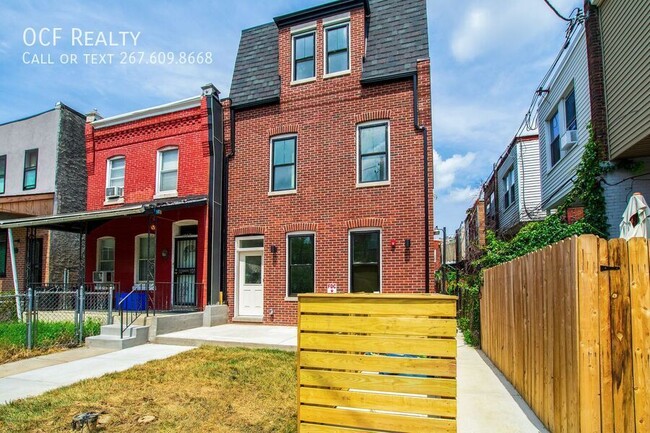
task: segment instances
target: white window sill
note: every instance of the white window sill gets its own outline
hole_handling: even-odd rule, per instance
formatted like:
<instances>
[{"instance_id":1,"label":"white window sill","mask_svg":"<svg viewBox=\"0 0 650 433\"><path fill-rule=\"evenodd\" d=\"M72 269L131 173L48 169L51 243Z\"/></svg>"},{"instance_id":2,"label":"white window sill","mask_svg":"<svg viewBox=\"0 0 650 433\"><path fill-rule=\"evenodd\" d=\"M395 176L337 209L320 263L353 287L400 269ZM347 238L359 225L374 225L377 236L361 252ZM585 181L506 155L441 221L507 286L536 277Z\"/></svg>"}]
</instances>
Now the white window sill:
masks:
<instances>
[{"instance_id":1,"label":"white window sill","mask_svg":"<svg viewBox=\"0 0 650 433\"><path fill-rule=\"evenodd\" d=\"M291 190L275 191L270 191L268 194L268 196L277 196L288 195L297 194L297 190L295 189Z\"/></svg>"},{"instance_id":2,"label":"white window sill","mask_svg":"<svg viewBox=\"0 0 650 433\"><path fill-rule=\"evenodd\" d=\"M351 74L351 70L349 69L347 70L341 71L329 74L325 74L323 77L323 79L327 79L339 77L349 75Z\"/></svg>"},{"instance_id":3,"label":"white window sill","mask_svg":"<svg viewBox=\"0 0 650 433\"><path fill-rule=\"evenodd\" d=\"M296 302L298 301L298 297L297 296L295 297L292 296L288 296L284 298L285 301L290 302Z\"/></svg>"},{"instance_id":4,"label":"white window sill","mask_svg":"<svg viewBox=\"0 0 650 433\"><path fill-rule=\"evenodd\" d=\"M112 199L106 198L103 204L105 206L111 205L122 204L125 202L124 197L119 197L121 198Z\"/></svg>"},{"instance_id":5,"label":"white window sill","mask_svg":"<svg viewBox=\"0 0 650 433\"><path fill-rule=\"evenodd\" d=\"M179 196L177 191L168 191L170 192L166 192L156 193L153 197L153 199L174 198Z\"/></svg>"},{"instance_id":6,"label":"white window sill","mask_svg":"<svg viewBox=\"0 0 650 433\"><path fill-rule=\"evenodd\" d=\"M374 187L389 186L391 182L389 180L385 181L375 182L356 183L356 188L363 188Z\"/></svg>"},{"instance_id":7,"label":"white window sill","mask_svg":"<svg viewBox=\"0 0 650 433\"><path fill-rule=\"evenodd\" d=\"M310 83L316 81L316 77L315 76L310 78L300 80L292 81L290 82L290 86L295 86Z\"/></svg>"}]
</instances>

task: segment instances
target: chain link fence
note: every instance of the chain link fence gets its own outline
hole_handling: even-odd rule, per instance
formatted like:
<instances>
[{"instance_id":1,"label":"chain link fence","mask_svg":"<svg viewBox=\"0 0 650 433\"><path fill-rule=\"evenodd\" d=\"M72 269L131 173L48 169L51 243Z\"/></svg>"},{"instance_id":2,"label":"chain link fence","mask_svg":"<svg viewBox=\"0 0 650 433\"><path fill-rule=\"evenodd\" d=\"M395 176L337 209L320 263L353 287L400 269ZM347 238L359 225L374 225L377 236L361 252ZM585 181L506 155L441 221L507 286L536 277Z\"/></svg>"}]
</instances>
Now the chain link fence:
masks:
<instances>
[{"instance_id":1,"label":"chain link fence","mask_svg":"<svg viewBox=\"0 0 650 433\"><path fill-rule=\"evenodd\" d=\"M113 323L113 293L115 285L101 285L89 284L79 287L63 284L45 284L28 288L27 293L15 294L0 294L0 351L4 347L17 346L28 348L72 347L82 344L85 337L99 334L101 326Z\"/></svg>"}]
</instances>

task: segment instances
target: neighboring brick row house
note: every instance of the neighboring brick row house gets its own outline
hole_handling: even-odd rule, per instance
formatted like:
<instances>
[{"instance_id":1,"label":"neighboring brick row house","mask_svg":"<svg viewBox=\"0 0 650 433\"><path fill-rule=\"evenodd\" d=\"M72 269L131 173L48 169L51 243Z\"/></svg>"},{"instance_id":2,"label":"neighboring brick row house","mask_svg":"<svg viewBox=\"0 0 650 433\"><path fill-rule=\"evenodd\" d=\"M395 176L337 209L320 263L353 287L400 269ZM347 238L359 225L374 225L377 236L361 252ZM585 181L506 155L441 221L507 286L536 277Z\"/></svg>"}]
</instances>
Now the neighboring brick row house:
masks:
<instances>
[{"instance_id":1,"label":"neighboring brick row house","mask_svg":"<svg viewBox=\"0 0 650 433\"><path fill-rule=\"evenodd\" d=\"M382 0L334 2L275 18L274 22L243 31L234 72L230 97L226 104L226 133L228 187L225 286L232 320L285 324L296 323L297 294L314 292L423 292L431 290L433 259L432 254L432 148L426 137L431 125L430 78L425 0Z\"/></svg>"},{"instance_id":2,"label":"neighboring brick row house","mask_svg":"<svg viewBox=\"0 0 650 433\"><path fill-rule=\"evenodd\" d=\"M84 210L86 203L86 173L82 155L84 151L84 116L62 103L57 103L53 109L22 119L0 125L0 221L28 216L53 215ZM78 283L79 237L67 233L17 228L12 231L14 244L13 255L10 246L10 234L8 230L0 228L0 291L14 291L16 283L20 290L28 284L54 280ZM16 275L12 274L15 265Z\"/></svg>"},{"instance_id":3,"label":"neighboring brick row house","mask_svg":"<svg viewBox=\"0 0 650 433\"><path fill-rule=\"evenodd\" d=\"M205 85L200 96L107 118L91 112L85 126L85 147L76 154L88 185L83 212L0 222L0 227L25 227L73 232L85 239L84 280L114 285L124 292L134 290L146 293L157 309L200 308L223 300L229 304L231 320L284 324L296 323L297 294L315 292L434 292L433 185L433 153L431 143L431 87L425 0L341 0L275 18L274 22L243 31L234 71L230 97L222 100L213 85Z\"/></svg>"},{"instance_id":4,"label":"neighboring brick row house","mask_svg":"<svg viewBox=\"0 0 650 433\"><path fill-rule=\"evenodd\" d=\"M212 230L219 231L220 224L215 227L210 221L213 211L212 189L221 195L221 179L211 179L210 174L221 161L222 144L212 136L212 125L218 126L222 122L213 122L209 116L221 117L222 112L216 88L206 85L202 95L160 106L103 119L89 116L86 126L86 152L88 175L88 215L104 210L124 208L134 204L146 208L144 214L128 214L100 220L101 224L87 231L86 281L102 279L117 282L128 291L135 287L156 289L156 308L171 309L182 307L201 308L212 299L219 299L216 291L208 294L208 287L219 287L208 283L216 271L215 281L219 281L218 268L212 270L209 264L214 249L219 264L219 245L213 245ZM220 210L214 216L220 220Z\"/></svg>"}]
</instances>

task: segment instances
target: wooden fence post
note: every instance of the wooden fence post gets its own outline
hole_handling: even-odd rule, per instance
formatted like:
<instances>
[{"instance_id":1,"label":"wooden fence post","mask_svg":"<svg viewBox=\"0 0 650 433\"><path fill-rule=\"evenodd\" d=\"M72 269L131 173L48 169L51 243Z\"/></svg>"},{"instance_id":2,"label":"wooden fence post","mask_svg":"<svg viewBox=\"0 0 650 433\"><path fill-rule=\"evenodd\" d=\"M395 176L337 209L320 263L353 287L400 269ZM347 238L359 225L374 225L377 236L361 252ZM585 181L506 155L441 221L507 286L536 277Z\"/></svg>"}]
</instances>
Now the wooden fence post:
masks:
<instances>
[{"instance_id":1,"label":"wooden fence post","mask_svg":"<svg viewBox=\"0 0 650 433\"><path fill-rule=\"evenodd\" d=\"M601 431L605 433L614 431L613 411L612 374L612 358L611 351L612 347L611 336L611 311L610 302L611 296L608 271L600 270L599 275L599 309L600 357L601 411ZM607 240L603 239L599 239L599 268L609 265L609 253Z\"/></svg>"},{"instance_id":2,"label":"wooden fence post","mask_svg":"<svg viewBox=\"0 0 650 433\"><path fill-rule=\"evenodd\" d=\"M632 350L630 312L631 308L627 246L625 239L611 239L609 243L609 267L615 267L609 270L611 298L611 320L612 366L614 430L617 433L623 433L634 432L634 408Z\"/></svg>"},{"instance_id":3,"label":"wooden fence post","mask_svg":"<svg viewBox=\"0 0 650 433\"><path fill-rule=\"evenodd\" d=\"M586 433L601 432L600 401L600 357L599 342L600 338L599 315L599 264L598 239L594 236L581 236L578 240L578 276L578 307L577 311L578 319L579 363L578 367L579 381L577 389L579 393L579 404L576 408L580 414L580 431Z\"/></svg>"},{"instance_id":4,"label":"wooden fence post","mask_svg":"<svg viewBox=\"0 0 650 433\"><path fill-rule=\"evenodd\" d=\"M636 433L650 430L650 401L647 394L649 390L650 370L650 274L647 239L636 238L628 241L630 281L631 310L632 353Z\"/></svg>"}]
</instances>

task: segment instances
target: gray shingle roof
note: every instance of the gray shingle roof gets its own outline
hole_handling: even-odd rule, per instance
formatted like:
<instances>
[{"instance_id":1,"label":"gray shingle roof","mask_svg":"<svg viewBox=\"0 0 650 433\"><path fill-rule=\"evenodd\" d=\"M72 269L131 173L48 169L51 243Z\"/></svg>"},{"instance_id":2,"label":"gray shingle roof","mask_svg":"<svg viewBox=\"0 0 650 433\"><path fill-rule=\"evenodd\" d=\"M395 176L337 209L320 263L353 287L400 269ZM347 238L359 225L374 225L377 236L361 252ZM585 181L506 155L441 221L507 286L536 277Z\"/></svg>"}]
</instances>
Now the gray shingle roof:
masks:
<instances>
[{"instance_id":1,"label":"gray shingle roof","mask_svg":"<svg viewBox=\"0 0 650 433\"><path fill-rule=\"evenodd\" d=\"M427 27L426 0L369 0L370 13L366 59L363 66L362 81L379 81L416 72L416 60L429 57ZM280 96L280 82L278 74L278 30L275 23L270 23L243 31L236 60L230 94L233 108L273 101Z\"/></svg>"},{"instance_id":2,"label":"gray shingle roof","mask_svg":"<svg viewBox=\"0 0 650 433\"><path fill-rule=\"evenodd\" d=\"M235 65L230 93L230 97L232 101L232 106L243 106L251 104L257 104L280 96L280 81L278 73L278 30L274 22L244 30L242 34Z\"/></svg>"},{"instance_id":3,"label":"gray shingle roof","mask_svg":"<svg viewBox=\"0 0 650 433\"><path fill-rule=\"evenodd\" d=\"M365 62L363 67L362 80L371 80L388 78L392 76L416 72L416 60L429 57L428 46L426 0L370 0L370 16L368 32L368 42Z\"/></svg>"}]
</instances>

